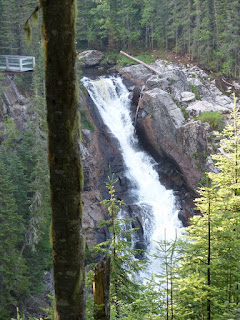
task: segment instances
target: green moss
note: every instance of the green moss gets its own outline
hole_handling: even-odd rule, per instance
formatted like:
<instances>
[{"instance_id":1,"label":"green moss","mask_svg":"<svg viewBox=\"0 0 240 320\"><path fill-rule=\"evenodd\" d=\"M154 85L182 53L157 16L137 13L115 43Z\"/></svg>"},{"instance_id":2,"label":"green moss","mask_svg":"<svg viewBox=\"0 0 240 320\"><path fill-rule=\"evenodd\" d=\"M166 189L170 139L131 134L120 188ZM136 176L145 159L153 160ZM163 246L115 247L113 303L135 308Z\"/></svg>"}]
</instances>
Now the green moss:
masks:
<instances>
[{"instance_id":1,"label":"green moss","mask_svg":"<svg viewBox=\"0 0 240 320\"><path fill-rule=\"evenodd\" d=\"M201 120L202 123L206 122L210 124L215 130L220 130L223 124L223 115L221 113L214 111L207 111L202 113L197 117L194 118L197 120Z\"/></svg>"},{"instance_id":2,"label":"green moss","mask_svg":"<svg viewBox=\"0 0 240 320\"><path fill-rule=\"evenodd\" d=\"M95 131L95 127L94 126L87 117L87 110L80 110L81 120L81 128L90 130L91 131Z\"/></svg>"}]
</instances>

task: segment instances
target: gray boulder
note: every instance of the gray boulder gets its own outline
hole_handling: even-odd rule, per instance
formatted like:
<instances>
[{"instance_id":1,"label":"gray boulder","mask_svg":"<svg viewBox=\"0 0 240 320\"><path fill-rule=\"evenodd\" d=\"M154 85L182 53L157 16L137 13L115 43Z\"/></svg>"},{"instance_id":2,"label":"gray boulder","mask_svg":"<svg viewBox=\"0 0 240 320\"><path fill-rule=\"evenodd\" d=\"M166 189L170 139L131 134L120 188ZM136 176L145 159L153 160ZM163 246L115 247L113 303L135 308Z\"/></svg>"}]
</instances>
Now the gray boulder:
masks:
<instances>
[{"instance_id":1,"label":"gray boulder","mask_svg":"<svg viewBox=\"0 0 240 320\"><path fill-rule=\"evenodd\" d=\"M144 66L140 64L138 65L134 65L126 67L120 68L119 72L125 76L125 77L130 79L134 81L134 82L145 81L152 75L152 72Z\"/></svg>"},{"instance_id":2,"label":"gray boulder","mask_svg":"<svg viewBox=\"0 0 240 320\"><path fill-rule=\"evenodd\" d=\"M104 54L100 51L96 50L89 50L79 53L77 58L81 65L85 67L89 67L98 65L104 58Z\"/></svg>"},{"instance_id":3,"label":"gray boulder","mask_svg":"<svg viewBox=\"0 0 240 320\"><path fill-rule=\"evenodd\" d=\"M173 98L179 101L181 101L181 93L185 91L190 91L190 88L188 83L187 78L184 72L180 70L176 69L178 70L168 71L162 74L162 79L167 79L170 83L170 88L169 86L170 92L173 96Z\"/></svg>"},{"instance_id":4,"label":"gray boulder","mask_svg":"<svg viewBox=\"0 0 240 320\"><path fill-rule=\"evenodd\" d=\"M185 91L181 93L181 101L184 102L189 102L195 100L196 98L195 94L193 92Z\"/></svg>"},{"instance_id":5,"label":"gray boulder","mask_svg":"<svg viewBox=\"0 0 240 320\"><path fill-rule=\"evenodd\" d=\"M229 112L229 109L225 107L218 105L213 105L212 103L205 101L198 101L189 105L186 109L187 112L192 116L198 116L203 112L209 111L213 111L225 113Z\"/></svg>"},{"instance_id":6,"label":"gray boulder","mask_svg":"<svg viewBox=\"0 0 240 320\"><path fill-rule=\"evenodd\" d=\"M182 125L185 121L183 115L181 111L174 102L171 97L168 93L158 88L154 88L153 90L144 92L143 98L140 102L140 108L143 104L143 109L149 114L151 114L154 119L159 122L159 126L162 127L161 122L165 120L169 123L170 121L172 127L176 128ZM164 126L165 127L167 126L167 122Z\"/></svg>"},{"instance_id":7,"label":"gray boulder","mask_svg":"<svg viewBox=\"0 0 240 320\"><path fill-rule=\"evenodd\" d=\"M161 78L157 75L153 75L149 77L146 82L146 85L149 90L155 88L159 88L165 91L169 91L168 90L170 86L170 81L168 79L164 78L163 79Z\"/></svg>"}]
</instances>

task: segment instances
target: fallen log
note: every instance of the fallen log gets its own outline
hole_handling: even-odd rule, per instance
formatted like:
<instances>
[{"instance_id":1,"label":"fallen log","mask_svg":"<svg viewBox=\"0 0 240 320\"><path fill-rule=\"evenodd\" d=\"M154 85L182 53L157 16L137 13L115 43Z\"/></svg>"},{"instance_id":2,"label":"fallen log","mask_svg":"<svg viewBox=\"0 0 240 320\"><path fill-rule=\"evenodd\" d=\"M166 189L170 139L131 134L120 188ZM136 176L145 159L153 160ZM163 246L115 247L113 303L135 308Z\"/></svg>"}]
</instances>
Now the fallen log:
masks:
<instances>
[{"instance_id":1,"label":"fallen log","mask_svg":"<svg viewBox=\"0 0 240 320\"><path fill-rule=\"evenodd\" d=\"M239 90L240 88L240 86L237 84L233 84L228 82L223 78L221 78L223 82L232 87L236 90Z\"/></svg>"},{"instance_id":2,"label":"fallen log","mask_svg":"<svg viewBox=\"0 0 240 320\"><path fill-rule=\"evenodd\" d=\"M153 72L159 75L160 73L159 71L153 68L147 64L140 60L131 56L123 51L120 51L120 55L121 54L139 63L140 64L144 65L144 66Z\"/></svg>"}]
</instances>

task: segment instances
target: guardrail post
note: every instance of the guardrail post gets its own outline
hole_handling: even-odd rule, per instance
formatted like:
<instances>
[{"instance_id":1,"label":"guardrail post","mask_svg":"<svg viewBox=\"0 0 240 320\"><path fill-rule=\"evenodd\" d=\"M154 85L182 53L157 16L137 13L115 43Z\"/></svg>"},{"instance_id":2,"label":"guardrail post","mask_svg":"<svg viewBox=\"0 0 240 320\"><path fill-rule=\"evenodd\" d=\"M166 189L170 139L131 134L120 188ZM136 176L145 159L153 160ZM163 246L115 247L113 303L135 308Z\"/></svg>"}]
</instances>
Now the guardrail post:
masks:
<instances>
[{"instance_id":1,"label":"guardrail post","mask_svg":"<svg viewBox=\"0 0 240 320\"><path fill-rule=\"evenodd\" d=\"M23 71L23 67L22 62L23 62L21 58L19 58L20 71Z\"/></svg>"},{"instance_id":2,"label":"guardrail post","mask_svg":"<svg viewBox=\"0 0 240 320\"><path fill-rule=\"evenodd\" d=\"M6 69L9 69L9 63L7 55L5 58L6 60Z\"/></svg>"},{"instance_id":3,"label":"guardrail post","mask_svg":"<svg viewBox=\"0 0 240 320\"><path fill-rule=\"evenodd\" d=\"M35 66L35 57L32 57L33 65L33 70Z\"/></svg>"}]
</instances>

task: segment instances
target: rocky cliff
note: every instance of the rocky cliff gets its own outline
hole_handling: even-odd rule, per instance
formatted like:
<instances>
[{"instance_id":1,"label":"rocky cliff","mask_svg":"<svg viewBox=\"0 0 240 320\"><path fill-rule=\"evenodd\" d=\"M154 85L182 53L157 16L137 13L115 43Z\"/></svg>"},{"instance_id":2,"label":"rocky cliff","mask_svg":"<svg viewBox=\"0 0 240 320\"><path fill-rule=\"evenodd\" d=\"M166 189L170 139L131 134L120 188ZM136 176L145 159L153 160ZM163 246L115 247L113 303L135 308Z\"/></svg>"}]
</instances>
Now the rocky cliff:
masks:
<instances>
[{"instance_id":1,"label":"rocky cliff","mask_svg":"<svg viewBox=\"0 0 240 320\"><path fill-rule=\"evenodd\" d=\"M208 124L193 120L192 116L207 110L215 110L226 113L232 108L232 99L222 94L216 87L213 80L209 78L207 74L197 67L179 65L159 60L152 66L159 71L159 75L153 75L151 71L140 65L131 66L119 69L125 79L132 80L127 83L132 96L134 115L138 106L136 130L142 145L157 161L160 179L166 187L174 190L179 200L180 217L185 224L192 210L192 199L202 175L206 171L214 169L210 156L212 149L212 129ZM128 198L128 186L129 182L124 176L123 162L116 140L110 135L88 95L82 96L80 103L90 121L94 124L95 130L91 131L87 129L82 129L82 140L80 144L85 180L83 196L84 210L84 225L88 245L91 246L108 237L108 231L98 227L98 222L107 217L100 201L108 196L104 184L107 180L109 165L114 173L118 176L119 180L116 187L119 198L124 198L131 216L131 202ZM20 130L30 117L28 110L31 101L20 94L12 78L8 76L4 81L0 102L0 127L2 127L3 119L8 115L13 119ZM141 217L135 224L141 230Z\"/></svg>"},{"instance_id":2,"label":"rocky cliff","mask_svg":"<svg viewBox=\"0 0 240 320\"><path fill-rule=\"evenodd\" d=\"M217 111L223 113L229 113L232 108L233 104L232 98L223 94L215 85L215 80L211 80L205 72L197 67L171 63L161 60L157 60L152 66L160 73L154 76L150 70L141 65L136 65L123 68L119 70L124 77L136 83L137 89L133 89L133 99L135 106L138 105L137 122L137 132L146 145L148 144L153 156L159 155L172 160L176 165L190 189L194 191L196 190L203 175L203 172L215 170L210 155L213 150L212 142L213 130L209 124L194 120L192 116L196 116L205 111ZM136 99L136 91L138 94Z\"/></svg>"},{"instance_id":3,"label":"rocky cliff","mask_svg":"<svg viewBox=\"0 0 240 320\"><path fill-rule=\"evenodd\" d=\"M83 92L80 92L80 100L81 110L83 110L88 118L94 125L94 130L82 129L82 139L80 146L82 157L82 162L84 173L84 190L82 196L82 200L84 205L83 224L85 231L86 238L88 246L93 246L97 243L105 240L109 236L107 229L98 227L98 222L106 218L106 212L100 202L107 197L107 192L105 187L105 183L108 179L109 165L119 178L119 180L116 186L119 196L126 191L127 184L123 175L123 168L121 155L119 153L118 146L112 137L108 133L100 117L89 98L88 95L84 96ZM17 129L22 130L31 116L30 108L31 106L31 98L23 96L19 91L16 85L14 75L7 75L4 79L0 88L1 92L0 97L0 130L3 132L2 139L4 138L4 119L8 117L15 122Z\"/></svg>"}]
</instances>

